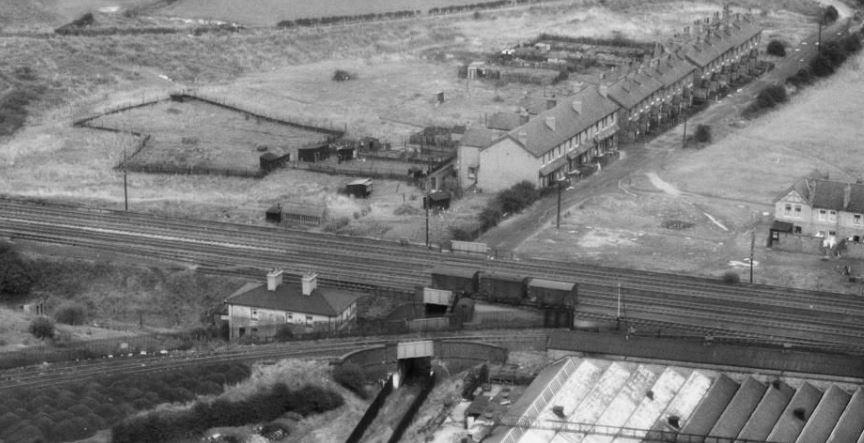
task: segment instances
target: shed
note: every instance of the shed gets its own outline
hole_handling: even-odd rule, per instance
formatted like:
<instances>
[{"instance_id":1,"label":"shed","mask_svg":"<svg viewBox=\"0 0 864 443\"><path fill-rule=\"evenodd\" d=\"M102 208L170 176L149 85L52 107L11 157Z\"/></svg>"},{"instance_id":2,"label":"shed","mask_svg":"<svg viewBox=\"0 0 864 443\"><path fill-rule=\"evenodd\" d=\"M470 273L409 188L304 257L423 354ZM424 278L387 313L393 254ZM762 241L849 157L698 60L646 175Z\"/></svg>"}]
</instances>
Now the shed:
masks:
<instances>
[{"instance_id":1,"label":"shed","mask_svg":"<svg viewBox=\"0 0 864 443\"><path fill-rule=\"evenodd\" d=\"M334 146L336 152L337 158L339 162L343 161L347 161L356 158L356 149L354 145L350 144L338 144Z\"/></svg>"},{"instance_id":2,"label":"shed","mask_svg":"<svg viewBox=\"0 0 864 443\"><path fill-rule=\"evenodd\" d=\"M273 206L266 211L266 221L281 224L297 224L315 226L322 224L327 219L327 212L326 205L317 203L280 203Z\"/></svg>"},{"instance_id":3,"label":"shed","mask_svg":"<svg viewBox=\"0 0 864 443\"><path fill-rule=\"evenodd\" d=\"M346 193L355 197L362 198L367 198L373 191L373 180L369 178L363 179L357 179L351 182L346 185Z\"/></svg>"},{"instance_id":4,"label":"shed","mask_svg":"<svg viewBox=\"0 0 864 443\"><path fill-rule=\"evenodd\" d=\"M429 194L423 198L423 205L424 209L449 209L451 198L451 193L446 191L436 191Z\"/></svg>"},{"instance_id":5,"label":"shed","mask_svg":"<svg viewBox=\"0 0 864 443\"><path fill-rule=\"evenodd\" d=\"M330 153L329 144L324 144L322 145L317 145L304 147L298 149L298 160L302 162L317 162L329 158Z\"/></svg>"},{"instance_id":6,"label":"shed","mask_svg":"<svg viewBox=\"0 0 864 443\"><path fill-rule=\"evenodd\" d=\"M279 166L280 161L280 157L275 154L271 152L266 152L259 157L259 168L265 171L270 171L274 169Z\"/></svg>"},{"instance_id":7,"label":"shed","mask_svg":"<svg viewBox=\"0 0 864 443\"><path fill-rule=\"evenodd\" d=\"M563 282L536 278L532 278L528 283L527 288L527 296L533 301L543 306L555 307L566 306L574 306L576 302L577 292L577 284L573 282Z\"/></svg>"}]
</instances>

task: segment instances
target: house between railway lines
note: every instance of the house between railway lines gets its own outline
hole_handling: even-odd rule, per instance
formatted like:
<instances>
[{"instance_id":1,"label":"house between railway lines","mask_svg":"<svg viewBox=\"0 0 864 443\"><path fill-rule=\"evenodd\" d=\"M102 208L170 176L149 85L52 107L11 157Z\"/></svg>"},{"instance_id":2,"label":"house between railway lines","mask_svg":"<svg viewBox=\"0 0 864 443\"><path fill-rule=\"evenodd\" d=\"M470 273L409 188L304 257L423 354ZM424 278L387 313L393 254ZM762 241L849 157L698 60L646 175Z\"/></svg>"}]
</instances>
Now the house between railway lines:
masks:
<instances>
[{"instance_id":1,"label":"house between railway lines","mask_svg":"<svg viewBox=\"0 0 864 443\"><path fill-rule=\"evenodd\" d=\"M784 243L799 241L796 237L808 237L831 243L845 242L849 244L856 244L864 241L864 184L833 181L821 178L814 174L800 180L777 197L774 202L774 221L770 229L769 246L784 248Z\"/></svg>"},{"instance_id":2,"label":"house between railway lines","mask_svg":"<svg viewBox=\"0 0 864 443\"><path fill-rule=\"evenodd\" d=\"M303 275L299 283L283 283L283 270L268 272L266 285L245 286L224 301L228 308L230 339L234 340L249 335L261 338L272 337L282 325L289 325L293 329L338 331L356 319L357 312L357 300L360 296L343 290L318 288L316 273Z\"/></svg>"},{"instance_id":3,"label":"house between railway lines","mask_svg":"<svg viewBox=\"0 0 864 443\"><path fill-rule=\"evenodd\" d=\"M643 63L627 68L613 80L601 80L599 85L591 86L563 99L545 99L521 114L508 115L506 119L496 117L483 126L468 128L457 150L456 168L461 188L496 192L526 179L539 187L552 186L566 178L578 178L597 169L616 154L619 138L631 139L677 120L683 111L693 105L694 100L706 101L744 76L759 74L757 59L761 29L750 16L730 13L728 7L721 16L716 13L713 20L700 21L692 28L686 27L684 42L672 43ZM514 127L522 118L537 113L535 117Z\"/></svg>"}]
</instances>

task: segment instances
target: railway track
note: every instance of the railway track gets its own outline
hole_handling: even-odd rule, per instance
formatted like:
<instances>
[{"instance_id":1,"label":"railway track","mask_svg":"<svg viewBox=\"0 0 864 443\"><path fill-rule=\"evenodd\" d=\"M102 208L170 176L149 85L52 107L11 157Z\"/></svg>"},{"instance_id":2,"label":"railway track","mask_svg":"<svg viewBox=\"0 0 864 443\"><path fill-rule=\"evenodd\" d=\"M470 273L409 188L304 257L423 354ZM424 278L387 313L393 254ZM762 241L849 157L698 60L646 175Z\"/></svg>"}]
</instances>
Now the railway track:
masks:
<instances>
[{"instance_id":1,"label":"railway track","mask_svg":"<svg viewBox=\"0 0 864 443\"><path fill-rule=\"evenodd\" d=\"M677 325L713 334L763 340L767 343L818 347L822 345L846 352L864 355L864 298L848 294L808 291L760 285L726 285L696 277L540 260L494 260L482 257L443 253L371 239L312 233L288 229L166 217L146 214L94 209L0 197L0 234L14 238L87 247L98 250L137 255L196 266L204 272L261 279L255 271L279 266L294 274L314 269L321 273L324 284L362 289L386 288L406 293L428 282L429 270L438 265L450 265L522 275L575 281L580 283L580 305L596 314L614 314L620 286L626 314L629 320Z\"/></svg>"},{"instance_id":2,"label":"railway track","mask_svg":"<svg viewBox=\"0 0 864 443\"><path fill-rule=\"evenodd\" d=\"M244 361L256 361L306 357L336 357L358 349L387 344L398 340L424 339L441 339L463 341L471 341L495 344L526 340L530 341L549 338L543 330L526 330L517 337L513 337L512 331L490 330L472 333L463 331L457 333L445 332L419 335L397 336L383 336L290 342L256 346L243 346L218 352L201 354L176 353L163 356L141 357L140 356L108 358L75 363L43 365L18 368L0 371L0 393L22 388L54 386L96 377L104 377L121 374L140 374L167 371L197 365Z\"/></svg>"}]
</instances>

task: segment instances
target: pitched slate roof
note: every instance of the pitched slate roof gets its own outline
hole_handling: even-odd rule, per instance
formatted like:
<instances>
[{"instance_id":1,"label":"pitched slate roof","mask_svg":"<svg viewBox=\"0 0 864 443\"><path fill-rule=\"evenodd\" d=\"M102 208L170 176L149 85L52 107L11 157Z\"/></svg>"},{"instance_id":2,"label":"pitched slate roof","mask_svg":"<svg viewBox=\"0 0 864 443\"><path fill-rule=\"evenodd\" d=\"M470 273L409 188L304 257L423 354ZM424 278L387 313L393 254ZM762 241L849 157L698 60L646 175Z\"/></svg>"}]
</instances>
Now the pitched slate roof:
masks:
<instances>
[{"instance_id":1,"label":"pitched slate roof","mask_svg":"<svg viewBox=\"0 0 864 443\"><path fill-rule=\"evenodd\" d=\"M315 290L308 296L303 295L300 283L284 283L278 286L275 291L268 291L266 285L259 285L244 292L240 292L227 299L225 303L229 304L276 310L319 315L334 317L339 315L361 296L343 290L327 288L325 289L319 288Z\"/></svg>"},{"instance_id":2,"label":"pitched slate roof","mask_svg":"<svg viewBox=\"0 0 864 443\"><path fill-rule=\"evenodd\" d=\"M536 157L540 156L593 125L608 115L617 111L618 107L614 102L600 95L596 87L589 87L573 95L560 99L558 105L542 113L527 123L509 132L508 135L515 141ZM577 112L574 108L574 102L581 102L581 112Z\"/></svg>"},{"instance_id":3,"label":"pitched slate roof","mask_svg":"<svg viewBox=\"0 0 864 443\"><path fill-rule=\"evenodd\" d=\"M506 133L502 131L476 126L466 129L465 133L460 140L460 145L465 146L478 147L482 148L490 145L494 142L503 137Z\"/></svg>"},{"instance_id":4,"label":"pitched slate roof","mask_svg":"<svg viewBox=\"0 0 864 443\"><path fill-rule=\"evenodd\" d=\"M691 45L686 49L685 57L698 66L703 68L727 51L742 44L751 38L760 33L762 29L755 23L747 19L733 21L727 29L722 28L717 30L712 30L706 35L701 35L701 41Z\"/></svg>"},{"instance_id":5,"label":"pitched slate roof","mask_svg":"<svg viewBox=\"0 0 864 443\"><path fill-rule=\"evenodd\" d=\"M659 62L646 71L646 74L657 80L666 87L669 87L696 70L696 67L691 63L673 54L668 54L660 58Z\"/></svg>"},{"instance_id":6,"label":"pitched slate roof","mask_svg":"<svg viewBox=\"0 0 864 443\"><path fill-rule=\"evenodd\" d=\"M511 130L525 123L525 120L522 115L512 112L499 112L488 116L487 128L491 129L507 131Z\"/></svg>"},{"instance_id":7,"label":"pitched slate roof","mask_svg":"<svg viewBox=\"0 0 864 443\"><path fill-rule=\"evenodd\" d=\"M796 192L809 203L811 207L823 209L856 213L864 213L864 184L858 183L850 183L813 178L809 176L795 183L792 187L782 194L781 198L792 191Z\"/></svg>"},{"instance_id":8,"label":"pitched slate roof","mask_svg":"<svg viewBox=\"0 0 864 443\"><path fill-rule=\"evenodd\" d=\"M661 82L645 74L647 73L636 71L626 75L609 87L608 96L622 107L628 110L632 110L638 104L663 87Z\"/></svg>"}]
</instances>

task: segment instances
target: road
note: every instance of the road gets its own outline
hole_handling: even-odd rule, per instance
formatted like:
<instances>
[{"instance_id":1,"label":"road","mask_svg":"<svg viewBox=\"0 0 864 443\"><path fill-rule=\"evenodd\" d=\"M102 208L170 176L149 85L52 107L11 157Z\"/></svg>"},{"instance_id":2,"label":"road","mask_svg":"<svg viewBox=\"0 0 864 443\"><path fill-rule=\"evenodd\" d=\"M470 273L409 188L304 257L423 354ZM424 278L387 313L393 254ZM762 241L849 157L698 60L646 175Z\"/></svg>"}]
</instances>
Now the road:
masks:
<instances>
[{"instance_id":1,"label":"road","mask_svg":"<svg viewBox=\"0 0 864 443\"><path fill-rule=\"evenodd\" d=\"M661 169L680 147L683 134L683 124L679 124L651 140L622 147L622 153L625 157L592 176L574 185L562 193L562 212L593 197L611 193L619 192L619 183L631 176L636 176ZM699 123L716 127L726 121L736 118L761 90L769 85L782 83L789 77L808 65L810 59L817 55L818 30L814 23L814 32L807 36L797 47L789 49L786 57L775 63L775 68L688 119L688 125L691 132ZM542 229L555 223L557 208L557 200L554 193L517 216L511 218L486 233L478 240L499 251L514 251L525 241ZM826 41L843 35L851 24L851 19L844 19L822 30L822 39Z\"/></svg>"}]
</instances>

